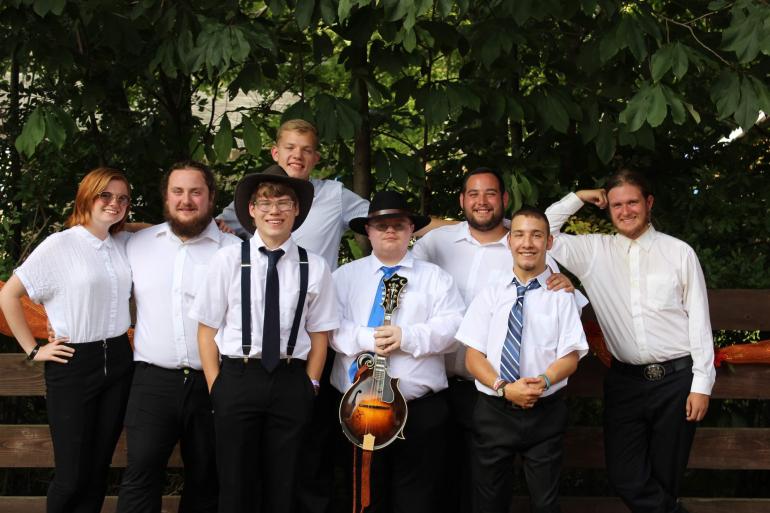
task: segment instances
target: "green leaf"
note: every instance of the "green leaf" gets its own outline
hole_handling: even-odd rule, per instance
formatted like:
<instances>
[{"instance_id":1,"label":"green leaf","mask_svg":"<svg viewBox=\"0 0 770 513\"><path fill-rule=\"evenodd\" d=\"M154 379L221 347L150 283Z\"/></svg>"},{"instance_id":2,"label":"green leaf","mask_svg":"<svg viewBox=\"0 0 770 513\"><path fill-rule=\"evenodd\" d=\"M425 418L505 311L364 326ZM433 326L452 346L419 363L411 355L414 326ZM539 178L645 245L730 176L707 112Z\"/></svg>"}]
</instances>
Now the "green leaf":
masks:
<instances>
[{"instance_id":1,"label":"green leaf","mask_svg":"<svg viewBox=\"0 0 770 513\"><path fill-rule=\"evenodd\" d=\"M525 116L523 109L521 105L515 98L511 96L507 96L505 99L506 107L506 111L508 116L511 121L524 121Z\"/></svg>"},{"instance_id":2,"label":"green leaf","mask_svg":"<svg viewBox=\"0 0 770 513\"><path fill-rule=\"evenodd\" d=\"M346 239L349 249L354 260L361 259L364 255L363 249L359 245L354 237L350 237Z\"/></svg>"},{"instance_id":3,"label":"green leaf","mask_svg":"<svg viewBox=\"0 0 770 513\"><path fill-rule=\"evenodd\" d=\"M613 131L613 123L605 117L599 124L599 132L594 142L597 155L603 164L607 164L614 157L616 148L616 143Z\"/></svg>"},{"instance_id":4,"label":"green leaf","mask_svg":"<svg viewBox=\"0 0 770 513\"><path fill-rule=\"evenodd\" d=\"M262 149L261 133L255 122L250 117L244 117L242 123L244 145L247 151L254 156L260 156Z\"/></svg>"},{"instance_id":5,"label":"green leaf","mask_svg":"<svg viewBox=\"0 0 770 513\"><path fill-rule=\"evenodd\" d=\"M51 0L50 5L50 10L54 15L59 16L63 13L66 4L66 0Z\"/></svg>"},{"instance_id":6,"label":"green leaf","mask_svg":"<svg viewBox=\"0 0 770 513\"><path fill-rule=\"evenodd\" d=\"M740 96L740 101L734 115L734 119L744 131L748 131L756 122L759 114L759 103L755 92L750 81L745 78L741 81Z\"/></svg>"},{"instance_id":7,"label":"green leaf","mask_svg":"<svg viewBox=\"0 0 770 513\"><path fill-rule=\"evenodd\" d=\"M315 0L297 0L295 14L298 26L300 30L304 30L309 27L315 6Z\"/></svg>"},{"instance_id":8,"label":"green leaf","mask_svg":"<svg viewBox=\"0 0 770 513\"><path fill-rule=\"evenodd\" d=\"M741 63L746 63L754 59L757 55L759 51L759 36L762 32L762 21L759 16L735 16L734 14L731 24L723 33L722 42L725 50L735 52Z\"/></svg>"},{"instance_id":9,"label":"green leaf","mask_svg":"<svg viewBox=\"0 0 770 513\"><path fill-rule=\"evenodd\" d=\"M533 0L517 0L514 2L512 2L512 7L513 11L512 13L514 20L518 26L524 25L532 15L532 6Z\"/></svg>"},{"instance_id":10,"label":"green leaf","mask_svg":"<svg viewBox=\"0 0 770 513\"><path fill-rule=\"evenodd\" d=\"M219 130L214 138L213 147L218 162L228 162L233 143L233 138L231 126L227 115L223 115Z\"/></svg>"},{"instance_id":11,"label":"green leaf","mask_svg":"<svg viewBox=\"0 0 770 513\"><path fill-rule=\"evenodd\" d=\"M338 18L341 23L345 21L349 17L352 6L353 0L340 0L337 9L337 14Z\"/></svg>"},{"instance_id":12,"label":"green leaf","mask_svg":"<svg viewBox=\"0 0 770 513\"><path fill-rule=\"evenodd\" d=\"M438 0L437 5L439 14L441 18L447 18L451 13L453 2L452 0Z\"/></svg>"},{"instance_id":13,"label":"green leaf","mask_svg":"<svg viewBox=\"0 0 770 513\"><path fill-rule=\"evenodd\" d=\"M613 27L601 38L599 46L599 57L602 63L606 63L611 59L625 46L625 42L621 42L619 39L618 32L619 32L617 27Z\"/></svg>"},{"instance_id":14,"label":"green leaf","mask_svg":"<svg viewBox=\"0 0 770 513\"><path fill-rule=\"evenodd\" d=\"M685 107L692 117L697 124L699 124L701 120L701 118L699 114L695 109L692 104L685 102L684 103Z\"/></svg>"},{"instance_id":15,"label":"green leaf","mask_svg":"<svg viewBox=\"0 0 770 513\"><path fill-rule=\"evenodd\" d=\"M672 45L665 45L655 52L652 57L651 62L651 72L653 81L658 82L672 66Z\"/></svg>"},{"instance_id":16,"label":"green leaf","mask_svg":"<svg viewBox=\"0 0 770 513\"><path fill-rule=\"evenodd\" d=\"M648 84L644 84L629 102L625 109L619 114L619 121L627 126L629 132L633 133L640 129L647 118L650 101L650 89Z\"/></svg>"},{"instance_id":17,"label":"green leaf","mask_svg":"<svg viewBox=\"0 0 770 513\"><path fill-rule=\"evenodd\" d=\"M753 86L755 92L758 100L759 109L766 113L766 115L770 115L770 91L765 83L759 80L752 76L749 76L748 78Z\"/></svg>"},{"instance_id":18,"label":"green leaf","mask_svg":"<svg viewBox=\"0 0 770 513\"><path fill-rule=\"evenodd\" d=\"M710 93L711 100L717 106L718 119L722 120L727 118L734 114L738 106L740 99L740 81L738 75L730 71L725 71L720 76L716 83L712 87Z\"/></svg>"},{"instance_id":19,"label":"green leaf","mask_svg":"<svg viewBox=\"0 0 770 513\"><path fill-rule=\"evenodd\" d=\"M538 112L543 122L546 127L550 126L560 133L566 133L569 126L569 118L566 110L560 101L551 94L546 93L536 98L536 104Z\"/></svg>"},{"instance_id":20,"label":"green leaf","mask_svg":"<svg viewBox=\"0 0 770 513\"><path fill-rule=\"evenodd\" d=\"M44 113L45 121L45 136L57 149L61 149L66 141L66 135L65 128L60 123L55 114L51 112Z\"/></svg>"},{"instance_id":21,"label":"green leaf","mask_svg":"<svg viewBox=\"0 0 770 513\"><path fill-rule=\"evenodd\" d=\"M666 100L660 85L656 85L651 91L649 109L647 116L647 122L654 128L660 125L665 119L667 112L667 107Z\"/></svg>"},{"instance_id":22,"label":"green leaf","mask_svg":"<svg viewBox=\"0 0 770 513\"><path fill-rule=\"evenodd\" d=\"M347 100L337 100L335 107L336 116L339 124L338 130L341 137L345 139L352 139L361 123L361 115L349 104Z\"/></svg>"},{"instance_id":23,"label":"green leaf","mask_svg":"<svg viewBox=\"0 0 770 513\"><path fill-rule=\"evenodd\" d=\"M619 30L625 37L626 44L638 62L640 62L647 56L647 48L644 39L644 35L640 27L635 18L627 15L622 18Z\"/></svg>"},{"instance_id":24,"label":"green leaf","mask_svg":"<svg viewBox=\"0 0 770 513\"><path fill-rule=\"evenodd\" d=\"M53 4L53 0L34 0L33 9L36 14L41 17L45 17L46 14L52 10Z\"/></svg>"},{"instance_id":25,"label":"green leaf","mask_svg":"<svg viewBox=\"0 0 770 513\"><path fill-rule=\"evenodd\" d=\"M580 128L581 141L584 145L593 140L597 136L599 128L599 120L598 105L596 101L593 101L586 106L585 105Z\"/></svg>"},{"instance_id":26,"label":"green leaf","mask_svg":"<svg viewBox=\"0 0 770 513\"><path fill-rule=\"evenodd\" d=\"M680 80L687 73L688 67L688 55L684 48L679 42L673 45L672 54L672 69L676 78Z\"/></svg>"},{"instance_id":27,"label":"green leaf","mask_svg":"<svg viewBox=\"0 0 770 513\"><path fill-rule=\"evenodd\" d=\"M681 99L681 97L668 87L662 85L662 90L668 105L670 106L672 119L676 125L680 125L684 123L686 119L686 112L685 107Z\"/></svg>"},{"instance_id":28,"label":"green leaf","mask_svg":"<svg viewBox=\"0 0 770 513\"><path fill-rule=\"evenodd\" d=\"M417 44L415 31L413 29L409 29L404 31L403 37L403 41L402 43L405 50L411 53L415 49Z\"/></svg>"},{"instance_id":29,"label":"green leaf","mask_svg":"<svg viewBox=\"0 0 770 513\"><path fill-rule=\"evenodd\" d=\"M725 7L727 4L726 0L713 0L708 4L707 8L711 11L716 11L721 9Z\"/></svg>"},{"instance_id":30,"label":"green leaf","mask_svg":"<svg viewBox=\"0 0 770 513\"><path fill-rule=\"evenodd\" d=\"M20 135L16 138L15 145L17 150L21 154L31 157L34 153L38 145L43 139L45 135L45 118L41 108L37 107L29 116L26 121Z\"/></svg>"},{"instance_id":31,"label":"green leaf","mask_svg":"<svg viewBox=\"0 0 770 513\"><path fill-rule=\"evenodd\" d=\"M334 5L333 0L320 0L320 8L321 16L326 24L332 26L336 24L337 20L337 11Z\"/></svg>"}]
</instances>

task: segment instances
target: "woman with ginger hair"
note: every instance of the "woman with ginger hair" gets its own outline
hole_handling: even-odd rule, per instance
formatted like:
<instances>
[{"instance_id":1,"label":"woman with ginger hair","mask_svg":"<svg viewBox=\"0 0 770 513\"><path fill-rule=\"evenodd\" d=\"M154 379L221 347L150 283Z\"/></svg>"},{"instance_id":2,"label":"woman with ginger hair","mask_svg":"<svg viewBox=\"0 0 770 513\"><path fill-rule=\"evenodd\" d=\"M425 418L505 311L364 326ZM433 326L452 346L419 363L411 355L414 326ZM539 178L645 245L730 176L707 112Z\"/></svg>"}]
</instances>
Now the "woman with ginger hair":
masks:
<instances>
[{"instance_id":1,"label":"woman with ginger hair","mask_svg":"<svg viewBox=\"0 0 770 513\"><path fill-rule=\"evenodd\" d=\"M125 256L124 238L115 236L124 226L130 202L130 189L126 177L117 170L102 167L89 172L79 184L73 212L67 222L68 229L48 236L15 272L0 292L0 306L15 337L29 360L45 362L47 409L54 451L55 475L49 486L47 497L47 513L99 513L104 500L108 468L121 430L133 369L132 353L126 333L130 323L128 300L131 288L131 272ZM57 338L42 346L33 337L23 313L21 299L25 295L43 305Z\"/></svg>"}]
</instances>

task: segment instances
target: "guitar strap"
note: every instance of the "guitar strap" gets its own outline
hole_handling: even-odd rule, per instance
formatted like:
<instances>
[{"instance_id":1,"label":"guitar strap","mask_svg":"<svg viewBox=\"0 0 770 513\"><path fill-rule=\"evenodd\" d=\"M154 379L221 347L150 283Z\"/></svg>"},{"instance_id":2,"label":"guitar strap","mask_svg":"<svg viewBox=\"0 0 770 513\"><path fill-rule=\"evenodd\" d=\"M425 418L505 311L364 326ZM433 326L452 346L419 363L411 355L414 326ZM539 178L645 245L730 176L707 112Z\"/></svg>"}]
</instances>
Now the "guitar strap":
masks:
<instances>
[{"instance_id":1,"label":"guitar strap","mask_svg":"<svg viewBox=\"0 0 770 513\"><path fill-rule=\"evenodd\" d=\"M250 248L249 241L243 241L241 245L241 281L242 313L241 317L242 325L242 349L244 357L248 357L251 347L251 308L250 287L251 275ZM290 360L294 350L308 287L308 279L309 267L307 250L297 245L299 257L300 285L299 295L287 348L287 356Z\"/></svg>"}]
</instances>

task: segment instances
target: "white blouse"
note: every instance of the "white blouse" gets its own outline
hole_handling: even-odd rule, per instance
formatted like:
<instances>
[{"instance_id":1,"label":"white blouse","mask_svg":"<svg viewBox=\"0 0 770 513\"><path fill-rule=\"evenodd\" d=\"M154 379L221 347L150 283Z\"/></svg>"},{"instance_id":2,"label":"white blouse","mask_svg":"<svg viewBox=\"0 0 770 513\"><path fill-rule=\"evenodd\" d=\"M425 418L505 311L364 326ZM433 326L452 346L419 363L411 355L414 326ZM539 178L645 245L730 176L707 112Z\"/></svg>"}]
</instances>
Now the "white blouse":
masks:
<instances>
[{"instance_id":1,"label":"white blouse","mask_svg":"<svg viewBox=\"0 0 770 513\"><path fill-rule=\"evenodd\" d=\"M47 237L15 272L32 300L44 306L50 322L57 336L67 336L72 344L96 341L117 336L126 332L130 325L129 302L131 287L131 272L125 254L125 238L122 234L115 237L110 235L103 241L93 235L82 226L76 226Z\"/></svg>"}]
</instances>

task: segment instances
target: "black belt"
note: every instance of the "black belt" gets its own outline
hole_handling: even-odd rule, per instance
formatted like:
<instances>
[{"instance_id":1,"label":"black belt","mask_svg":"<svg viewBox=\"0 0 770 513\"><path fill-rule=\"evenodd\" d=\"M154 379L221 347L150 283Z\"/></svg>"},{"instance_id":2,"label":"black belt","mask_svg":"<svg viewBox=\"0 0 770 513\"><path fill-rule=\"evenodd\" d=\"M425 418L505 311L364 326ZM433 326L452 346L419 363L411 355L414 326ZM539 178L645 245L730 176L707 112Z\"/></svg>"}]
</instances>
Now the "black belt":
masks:
<instances>
[{"instance_id":1,"label":"black belt","mask_svg":"<svg viewBox=\"0 0 770 513\"><path fill-rule=\"evenodd\" d=\"M118 343L122 341L128 342L128 338L127 334L123 334L118 336L99 340L86 342L76 343L65 343L64 345L75 348L81 350L101 350L104 346L109 344Z\"/></svg>"},{"instance_id":2,"label":"black belt","mask_svg":"<svg viewBox=\"0 0 770 513\"><path fill-rule=\"evenodd\" d=\"M176 374L183 374L187 375L192 373L197 374L202 374L202 370L186 367L170 369L162 367L143 361L136 362L138 367L143 368L149 369L163 373Z\"/></svg>"},{"instance_id":3,"label":"black belt","mask_svg":"<svg viewBox=\"0 0 770 513\"><path fill-rule=\"evenodd\" d=\"M661 381L665 376L687 369L691 369L693 363L692 358L690 355L663 362L638 365L630 364L612 358L611 367L612 370L630 376L639 377L648 381Z\"/></svg>"}]
</instances>

